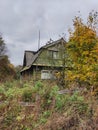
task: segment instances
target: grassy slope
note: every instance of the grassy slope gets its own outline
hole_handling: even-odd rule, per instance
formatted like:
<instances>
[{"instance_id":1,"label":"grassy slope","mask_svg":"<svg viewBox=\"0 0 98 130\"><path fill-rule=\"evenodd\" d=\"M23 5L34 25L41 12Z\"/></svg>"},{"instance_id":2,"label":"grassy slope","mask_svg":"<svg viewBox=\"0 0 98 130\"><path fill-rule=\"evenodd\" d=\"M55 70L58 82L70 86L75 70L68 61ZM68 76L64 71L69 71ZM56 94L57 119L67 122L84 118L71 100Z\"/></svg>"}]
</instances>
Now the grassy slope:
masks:
<instances>
[{"instance_id":1,"label":"grassy slope","mask_svg":"<svg viewBox=\"0 0 98 130\"><path fill-rule=\"evenodd\" d=\"M35 82L37 83L29 82L21 83L18 81L14 81L12 82L7 82L3 84L0 84L0 130L83 130L88 129L86 130L98 129L98 107L97 103L98 101L92 97L90 93L89 94L86 90L81 93L75 92L72 94L65 94L61 95L57 93L59 89L55 84L56 83L46 82L42 83L41 81Z\"/></svg>"}]
</instances>

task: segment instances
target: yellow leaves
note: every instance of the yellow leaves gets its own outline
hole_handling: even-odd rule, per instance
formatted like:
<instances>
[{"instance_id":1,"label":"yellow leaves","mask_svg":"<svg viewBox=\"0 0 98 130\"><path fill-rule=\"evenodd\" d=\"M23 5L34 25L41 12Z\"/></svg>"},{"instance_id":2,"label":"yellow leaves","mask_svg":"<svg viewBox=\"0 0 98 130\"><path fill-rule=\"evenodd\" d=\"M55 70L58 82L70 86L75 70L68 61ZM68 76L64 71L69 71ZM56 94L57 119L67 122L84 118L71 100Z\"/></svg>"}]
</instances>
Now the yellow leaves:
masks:
<instances>
[{"instance_id":1,"label":"yellow leaves","mask_svg":"<svg viewBox=\"0 0 98 130\"><path fill-rule=\"evenodd\" d=\"M8 66L13 69L15 69L14 65L10 63L9 62Z\"/></svg>"},{"instance_id":2,"label":"yellow leaves","mask_svg":"<svg viewBox=\"0 0 98 130\"><path fill-rule=\"evenodd\" d=\"M69 80L72 81L76 78L76 75L73 75L72 71L68 70L67 73L66 80L69 81Z\"/></svg>"},{"instance_id":3,"label":"yellow leaves","mask_svg":"<svg viewBox=\"0 0 98 130\"><path fill-rule=\"evenodd\" d=\"M75 64L75 66L73 70L69 70L67 71L67 75L66 80L68 81L72 81L70 82L75 81L76 83L77 80L80 81L86 82L93 83L95 78L96 78L96 73L97 72L93 71L93 66L92 65L84 64L86 65L80 64Z\"/></svg>"},{"instance_id":4,"label":"yellow leaves","mask_svg":"<svg viewBox=\"0 0 98 130\"><path fill-rule=\"evenodd\" d=\"M60 79L61 73L60 72L56 72L55 75L56 78L59 79Z\"/></svg>"},{"instance_id":5,"label":"yellow leaves","mask_svg":"<svg viewBox=\"0 0 98 130\"><path fill-rule=\"evenodd\" d=\"M89 52L87 51L85 51L81 54L86 56L89 55Z\"/></svg>"},{"instance_id":6,"label":"yellow leaves","mask_svg":"<svg viewBox=\"0 0 98 130\"><path fill-rule=\"evenodd\" d=\"M21 121L22 120L21 116L17 116L16 119L17 121Z\"/></svg>"},{"instance_id":7,"label":"yellow leaves","mask_svg":"<svg viewBox=\"0 0 98 130\"><path fill-rule=\"evenodd\" d=\"M94 42L96 38L96 32L83 24L82 24L78 26L75 30L73 34L72 36L71 34L70 41L72 41L76 42L77 46L81 46L80 45L82 46L83 43L88 44L90 44ZM77 20L77 22L78 22L78 21Z\"/></svg>"},{"instance_id":8,"label":"yellow leaves","mask_svg":"<svg viewBox=\"0 0 98 130\"><path fill-rule=\"evenodd\" d=\"M96 80L96 75L98 72L98 70L96 70L95 72L94 67L97 63L98 66L98 37L94 28L83 23L81 18L77 17L76 16L73 22L74 22L74 32L70 32L71 35L70 36L68 46L68 51L72 64L74 67L72 65L72 70L68 71L67 74L67 80L72 81L85 81L89 84L94 84Z\"/></svg>"}]
</instances>

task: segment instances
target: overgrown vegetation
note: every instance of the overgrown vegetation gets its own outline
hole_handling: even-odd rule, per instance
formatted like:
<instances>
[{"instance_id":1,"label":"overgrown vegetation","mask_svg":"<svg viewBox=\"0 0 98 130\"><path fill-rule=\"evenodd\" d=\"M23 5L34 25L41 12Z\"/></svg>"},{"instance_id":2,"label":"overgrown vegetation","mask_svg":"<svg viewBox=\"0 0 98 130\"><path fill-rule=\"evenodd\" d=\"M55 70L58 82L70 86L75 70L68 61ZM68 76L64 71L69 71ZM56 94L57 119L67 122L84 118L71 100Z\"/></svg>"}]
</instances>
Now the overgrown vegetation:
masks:
<instances>
[{"instance_id":1,"label":"overgrown vegetation","mask_svg":"<svg viewBox=\"0 0 98 130\"><path fill-rule=\"evenodd\" d=\"M7 130L36 130L49 130L54 129L52 130L57 130L62 129L60 130L66 129L64 130L71 129L86 129L90 129L97 128L97 124L98 116L97 118L98 113L97 108L98 110L97 104L93 96L91 100L91 98L88 91L86 90L81 92L75 91L72 93L64 94L60 94L58 93L59 89L59 87L54 84L50 82L48 83L44 83L41 81L34 83L33 82L21 83L18 81L13 81L12 83L8 82L4 83L5 84L0 85L0 129Z\"/></svg>"}]
</instances>

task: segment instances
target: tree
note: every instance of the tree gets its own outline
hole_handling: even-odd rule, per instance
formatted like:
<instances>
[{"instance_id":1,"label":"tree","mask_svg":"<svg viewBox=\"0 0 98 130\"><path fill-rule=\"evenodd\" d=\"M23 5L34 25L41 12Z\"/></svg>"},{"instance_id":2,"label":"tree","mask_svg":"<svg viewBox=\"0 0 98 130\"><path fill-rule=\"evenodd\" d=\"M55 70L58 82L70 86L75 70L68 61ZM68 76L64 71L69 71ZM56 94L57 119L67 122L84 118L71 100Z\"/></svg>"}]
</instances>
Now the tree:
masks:
<instances>
[{"instance_id":1,"label":"tree","mask_svg":"<svg viewBox=\"0 0 98 130\"><path fill-rule=\"evenodd\" d=\"M73 19L74 32L70 31L70 36L69 41L67 46L68 54L70 58L71 64L70 63L72 69L67 71L67 80L76 84L78 83L79 88L80 87L84 86L89 87L93 85L93 86L98 84L98 38L96 28L98 27L96 27L98 23L98 17L97 12L91 12L88 17L88 19L87 24L84 24L82 18L78 17L75 17L74 21Z\"/></svg>"},{"instance_id":2,"label":"tree","mask_svg":"<svg viewBox=\"0 0 98 130\"><path fill-rule=\"evenodd\" d=\"M5 81L7 79L11 79L11 77L15 76L15 71L14 67L10 62L7 55L6 56L6 52L7 48L6 50L6 45L2 37L0 35L0 82Z\"/></svg>"},{"instance_id":3,"label":"tree","mask_svg":"<svg viewBox=\"0 0 98 130\"><path fill-rule=\"evenodd\" d=\"M0 56L3 56L5 54L6 50L6 46L4 41L1 35L0 38Z\"/></svg>"}]
</instances>

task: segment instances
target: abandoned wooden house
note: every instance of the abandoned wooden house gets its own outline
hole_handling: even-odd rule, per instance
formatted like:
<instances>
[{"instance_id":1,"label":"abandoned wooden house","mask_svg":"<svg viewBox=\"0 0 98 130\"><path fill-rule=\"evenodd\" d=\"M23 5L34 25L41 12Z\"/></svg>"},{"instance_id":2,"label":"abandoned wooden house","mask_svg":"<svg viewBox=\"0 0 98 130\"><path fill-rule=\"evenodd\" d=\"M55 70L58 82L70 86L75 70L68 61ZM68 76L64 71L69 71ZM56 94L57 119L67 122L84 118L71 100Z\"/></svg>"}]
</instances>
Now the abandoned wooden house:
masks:
<instances>
[{"instance_id":1,"label":"abandoned wooden house","mask_svg":"<svg viewBox=\"0 0 98 130\"><path fill-rule=\"evenodd\" d=\"M40 48L39 50L35 52L36 51L25 51L24 56L23 63L23 67L21 71L21 75L24 77L28 75L31 79L31 77L35 79L35 78L38 79L55 79L55 73L62 70L63 66L63 61L65 48L66 42L63 38L60 39L56 41L53 41L49 43L48 43Z\"/></svg>"}]
</instances>

